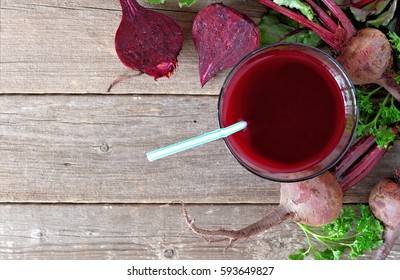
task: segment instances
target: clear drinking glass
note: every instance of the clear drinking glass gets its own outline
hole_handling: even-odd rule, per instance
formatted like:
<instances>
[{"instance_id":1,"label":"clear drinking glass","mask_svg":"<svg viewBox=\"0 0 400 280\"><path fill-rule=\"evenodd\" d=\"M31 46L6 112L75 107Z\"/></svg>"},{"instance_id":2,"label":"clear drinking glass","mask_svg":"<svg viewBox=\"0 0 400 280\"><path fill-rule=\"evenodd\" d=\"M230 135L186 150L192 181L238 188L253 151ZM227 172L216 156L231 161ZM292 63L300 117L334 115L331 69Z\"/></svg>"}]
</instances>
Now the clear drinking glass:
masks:
<instances>
[{"instance_id":1,"label":"clear drinking glass","mask_svg":"<svg viewBox=\"0 0 400 280\"><path fill-rule=\"evenodd\" d=\"M349 77L335 59L319 49L302 44L290 43L281 43L258 49L247 56L231 70L224 83L220 93L218 105L218 117L220 128L225 127L244 119L247 123L247 128L224 139L227 147L240 164L255 174L274 181L289 182L304 180L317 176L332 167L344 154L353 140L357 124L358 112L354 87Z\"/></svg>"}]
</instances>

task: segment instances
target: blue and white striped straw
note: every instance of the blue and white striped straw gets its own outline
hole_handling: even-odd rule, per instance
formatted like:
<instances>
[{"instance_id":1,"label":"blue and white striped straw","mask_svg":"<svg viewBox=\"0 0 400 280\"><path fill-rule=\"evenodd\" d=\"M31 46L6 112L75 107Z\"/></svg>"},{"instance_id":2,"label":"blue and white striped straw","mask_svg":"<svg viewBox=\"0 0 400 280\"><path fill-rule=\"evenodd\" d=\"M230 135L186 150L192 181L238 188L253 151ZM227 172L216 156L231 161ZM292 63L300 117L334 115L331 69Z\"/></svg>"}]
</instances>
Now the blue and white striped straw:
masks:
<instances>
[{"instance_id":1,"label":"blue and white striped straw","mask_svg":"<svg viewBox=\"0 0 400 280\"><path fill-rule=\"evenodd\" d=\"M149 161L153 161L176 153L198 146L218 139L226 137L241 130L246 129L247 125L246 121L241 121L239 122L227 127L218 129L214 131L180 142L149 152L146 154Z\"/></svg>"}]
</instances>

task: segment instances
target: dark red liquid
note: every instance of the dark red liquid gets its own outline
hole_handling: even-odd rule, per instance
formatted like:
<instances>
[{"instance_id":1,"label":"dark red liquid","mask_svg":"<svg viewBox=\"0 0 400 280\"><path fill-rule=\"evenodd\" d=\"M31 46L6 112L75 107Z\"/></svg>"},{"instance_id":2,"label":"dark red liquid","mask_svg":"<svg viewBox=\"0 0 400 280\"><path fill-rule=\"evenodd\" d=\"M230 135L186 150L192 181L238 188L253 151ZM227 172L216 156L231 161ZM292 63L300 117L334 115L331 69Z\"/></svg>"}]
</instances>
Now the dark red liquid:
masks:
<instances>
[{"instance_id":1,"label":"dark red liquid","mask_svg":"<svg viewBox=\"0 0 400 280\"><path fill-rule=\"evenodd\" d=\"M275 50L259 54L240 66L225 87L220 106L220 122L223 127L233 124L241 120L245 120L249 123L246 129L230 136L226 140L229 147L242 162L249 166L274 172L295 172L307 169L320 162L330 154L338 143L344 131L345 121L344 103L339 86L328 70L312 56L294 50Z\"/></svg>"}]
</instances>

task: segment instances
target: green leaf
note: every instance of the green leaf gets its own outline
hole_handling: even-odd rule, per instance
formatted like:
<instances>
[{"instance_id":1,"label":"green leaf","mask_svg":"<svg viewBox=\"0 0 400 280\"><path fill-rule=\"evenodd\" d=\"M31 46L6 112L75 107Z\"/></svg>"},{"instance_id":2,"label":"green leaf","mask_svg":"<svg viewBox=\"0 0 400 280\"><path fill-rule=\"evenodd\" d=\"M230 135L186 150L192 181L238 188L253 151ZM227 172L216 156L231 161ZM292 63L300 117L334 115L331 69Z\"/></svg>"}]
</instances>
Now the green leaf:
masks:
<instances>
[{"instance_id":1,"label":"green leaf","mask_svg":"<svg viewBox=\"0 0 400 280\"><path fill-rule=\"evenodd\" d=\"M399 52L400 52L400 38L395 32L389 31L388 34L388 36L392 45L392 48Z\"/></svg>"},{"instance_id":2,"label":"green leaf","mask_svg":"<svg viewBox=\"0 0 400 280\"><path fill-rule=\"evenodd\" d=\"M400 38L395 32L389 31L388 34L389 40L392 46L392 47L396 54L395 58L396 58L398 65L400 65Z\"/></svg>"},{"instance_id":3,"label":"green leaf","mask_svg":"<svg viewBox=\"0 0 400 280\"><path fill-rule=\"evenodd\" d=\"M382 91L381 90L380 86L372 91L368 92L358 88L356 95L359 107L359 117L356 135L357 137L370 134L375 135L375 140L379 147L388 148L397 137L389 126L400 120L400 109L396 107L393 96L387 93L383 101L377 104L373 104L370 97L376 92ZM396 79L400 77L399 75Z\"/></svg>"},{"instance_id":4,"label":"green leaf","mask_svg":"<svg viewBox=\"0 0 400 280\"><path fill-rule=\"evenodd\" d=\"M375 140L379 148L387 148L396 140L397 136L389 125L394 123L400 121L400 111L395 105L393 96L388 94L384 101L378 105L378 111L372 121L366 124L361 124L359 127L364 130L363 133L367 134L369 133L375 135ZM390 99L390 104L388 107L387 104ZM365 118L365 116L362 117Z\"/></svg>"},{"instance_id":5,"label":"green leaf","mask_svg":"<svg viewBox=\"0 0 400 280\"><path fill-rule=\"evenodd\" d=\"M365 11L367 10L351 7L350 6L350 10L354 16L354 17L357 21L364 22L366 21L368 16L372 14L374 14L369 11Z\"/></svg>"},{"instance_id":6,"label":"green leaf","mask_svg":"<svg viewBox=\"0 0 400 280\"><path fill-rule=\"evenodd\" d=\"M296 22L274 11L270 11L263 16L258 26L260 31L261 39L261 45L267 45L279 42L288 42L295 43L293 42L301 43L313 46L319 45L321 41L320 37L313 32L307 29L305 29Z\"/></svg>"},{"instance_id":7,"label":"green leaf","mask_svg":"<svg viewBox=\"0 0 400 280\"><path fill-rule=\"evenodd\" d=\"M372 26L377 28L381 26L385 26L389 25L389 24L394 17L395 15L397 4L397 0L394 0L392 4L387 11L384 12L379 15L376 19L367 21L367 26Z\"/></svg>"},{"instance_id":8,"label":"green leaf","mask_svg":"<svg viewBox=\"0 0 400 280\"><path fill-rule=\"evenodd\" d=\"M381 112L381 118L379 123L384 125L385 124L390 124L395 122L400 121L400 110L394 105L393 98L391 104L389 107L386 106L382 103L379 104L379 108Z\"/></svg>"},{"instance_id":9,"label":"green leaf","mask_svg":"<svg viewBox=\"0 0 400 280\"><path fill-rule=\"evenodd\" d=\"M300 12L310 20L313 20L314 18L314 13L312 8L307 4L302 1L298 0L273 0L277 5L284 6L290 8L299 10Z\"/></svg>"},{"instance_id":10,"label":"green leaf","mask_svg":"<svg viewBox=\"0 0 400 280\"><path fill-rule=\"evenodd\" d=\"M337 247L325 249L324 251L317 251L314 256L316 260L337 260L341 259L342 256L344 251L344 247L343 246L339 246Z\"/></svg>"},{"instance_id":11,"label":"green leaf","mask_svg":"<svg viewBox=\"0 0 400 280\"><path fill-rule=\"evenodd\" d=\"M374 128L370 130L370 133L375 135L375 140L379 148L389 148L389 146L396 138L396 134L394 133L392 128L385 126L381 126L378 128Z\"/></svg>"},{"instance_id":12,"label":"green leaf","mask_svg":"<svg viewBox=\"0 0 400 280\"><path fill-rule=\"evenodd\" d=\"M327 233L330 237L335 238L341 238L345 236L352 228L353 220L354 222L355 214L354 209L350 207L345 207L347 208L343 208L341 213L339 217L337 218L331 223L322 227L323 232Z\"/></svg>"},{"instance_id":13,"label":"green leaf","mask_svg":"<svg viewBox=\"0 0 400 280\"><path fill-rule=\"evenodd\" d=\"M181 7L185 6L189 7L195 3L196 3L196 0L179 0L179 6Z\"/></svg>"},{"instance_id":14,"label":"green leaf","mask_svg":"<svg viewBox=\"0 0 400 280\"><path fill-rule=\"evenodd\" d=\"M344 253L345 249L345 247L344 246L338 246L340 247L335 247L333 250L332 248L333 260L340 260L342 257Z\"/></svg>"},{"instance_id":15,"label":"green leaf","mask_svg":"<svg viewBox=\"0 0 400 280\"><path fill-rule=\"evenodd\" d=\"M392 0L380 0L365 6L365 7L361 8L358 8L350 7L350 10L354 16L354 17L357 21L364 22L368 20L366 19L372 16L377 15L378 15L383 12L388 5L389 5Z\"/></svg>"},{"instance_id":16,"label":"green leaf","mask_svg":"<svg viewBox=\"0 0 400 280\"><path fill-rule=\"evenodd\" d=\"M196 4L196 0L178 0L178 3L180 7L187 6L189 7L190 6L194 4L195 2ZM146 0L148 3L153 4L161 4L165 3L165 0Z\"/></svg>"},{"instance_id":17,"label":"green leaf","mask_svg":"<svg viewBox=\"0 0 400 280\"><path fill-rule=\"evenodd\" d=\"M384 227L380 221L376 219L372 212L370 208L366 205L361 204L359 206L361 214L356 229L359 233L356 238L351 248L351 251L348 258L355 259L364 253L364 251L369 251L375 249L383 243L382 236L383 230L384 232Z\"/></svg>"},{"instance_id":18,"label":"green leaf","mask_svg":"<svg viewBox=\"0 0 400 280\"><path fill-rule=\"evenodd\" d=\"M296 253L294 254L290 254L288 257L289 260L304 260L305 256L307 255L307 251L304 249L298 249Z\"/></svg>"},{"instance_id":19,"label":"green leaf","mask_svg":"<svg viewBox=\"0 0 400 280\"><path fill-rule=\"evenodd\" d=\"M374 106L370 99L371 98L367 95L363 94L363 92L359 90L356 91L356 96L358 103L360 112L364 112L370 114L374 112Z\"/></svg>"}]
</instances>

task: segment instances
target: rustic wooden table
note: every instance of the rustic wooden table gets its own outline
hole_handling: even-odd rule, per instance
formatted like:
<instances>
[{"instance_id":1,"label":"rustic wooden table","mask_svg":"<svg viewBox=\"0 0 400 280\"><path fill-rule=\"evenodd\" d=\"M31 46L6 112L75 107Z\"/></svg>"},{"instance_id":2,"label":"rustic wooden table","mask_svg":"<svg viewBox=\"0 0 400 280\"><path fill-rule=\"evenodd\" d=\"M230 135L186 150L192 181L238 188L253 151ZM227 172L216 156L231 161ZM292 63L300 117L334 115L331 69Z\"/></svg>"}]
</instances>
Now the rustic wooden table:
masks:
<instances>
[{"instance_id":1,"label":"rustic wooden table","mask_svg":"<svg viewBox=\"0 0 400 280\"><path fill-rule=\"evenodd\" d=\"M289 254L306 245L305 235L295 223L288 222L236 245L224 253L225 243L207 243L189 230L182 219L179 205L170 204L175 201L184 201L199 226L214 228L218 227L239 228L254 221L279 202L279 184L259 178L242 168L227 151L221 140L151 163L145 157L146 152L217 128L216 113L218 94L227 70L201 88L198 80L197 57L190 34L191 24L196 12L213 1L200 1L194 6L182 9L172 0L162 6L150 6L164 12L178 21L185 33L185 44L179 56L179 66L171 78L156 81L145 75L124 81L113 88L110 94L106 92L111 81L126 71L114 52L114 34L121 18L120 1L56 0L1 0L0 68L0 259L286 259ZM400 165L400 145L397 144L362 183L346 193L344 200L346 204L366 203L370 189L379 179L390 175L393 168ZM244 12L257 22L265 9L255 1L227 0L223 2ZM399 239L388 259L400 259L400 241ZM370 253L362 257L368 260Z\"/></svg>"}]
</instances>

